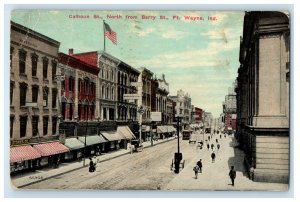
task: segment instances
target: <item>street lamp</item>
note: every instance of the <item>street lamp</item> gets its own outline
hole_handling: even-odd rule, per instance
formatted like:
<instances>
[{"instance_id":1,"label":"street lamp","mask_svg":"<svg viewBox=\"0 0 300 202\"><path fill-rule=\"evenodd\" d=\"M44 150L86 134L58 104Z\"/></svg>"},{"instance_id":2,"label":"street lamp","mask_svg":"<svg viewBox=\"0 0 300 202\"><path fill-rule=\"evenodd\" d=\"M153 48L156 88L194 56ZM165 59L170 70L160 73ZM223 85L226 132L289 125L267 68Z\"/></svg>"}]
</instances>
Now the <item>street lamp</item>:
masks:
<instances>
[{"instance_id":1,"label":"street lamp","mask_svg":"<svg viewBox=\"0 0 300 202\"><path fill-rule=\"evenodd\" d=\"M178 115L174 118L176 118L177 124L177 130L178 146L177 144L178 148L178 152L174 154L174 158L175 160L174 165L175 163L175 168L174 172L177 173L179 173L180 163L180 162L182 159L182 153L180 153L179 135L179 125L183 117Z\"/></svg>"}]
</instances>

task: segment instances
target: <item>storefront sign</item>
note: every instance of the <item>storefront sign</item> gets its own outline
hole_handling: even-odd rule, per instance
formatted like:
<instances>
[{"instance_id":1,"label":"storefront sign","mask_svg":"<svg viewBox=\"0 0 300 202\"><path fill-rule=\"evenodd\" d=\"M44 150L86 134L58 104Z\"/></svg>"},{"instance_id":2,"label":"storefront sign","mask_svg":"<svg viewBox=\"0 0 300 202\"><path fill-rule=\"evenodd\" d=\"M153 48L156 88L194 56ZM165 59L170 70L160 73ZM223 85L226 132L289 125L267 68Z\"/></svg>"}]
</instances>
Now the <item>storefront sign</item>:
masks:
<instances>
[{"instance_id":1,"label":"storefront sign","mask_svg":"<svg viewBox=\"0 0 300 202\"><path fill-rule=\"evenodd\" d=\"M27 145L29 144L29 139L25 139L23 140L12 140L11 143L12 146Z\"/></svg>"}]
</instances>

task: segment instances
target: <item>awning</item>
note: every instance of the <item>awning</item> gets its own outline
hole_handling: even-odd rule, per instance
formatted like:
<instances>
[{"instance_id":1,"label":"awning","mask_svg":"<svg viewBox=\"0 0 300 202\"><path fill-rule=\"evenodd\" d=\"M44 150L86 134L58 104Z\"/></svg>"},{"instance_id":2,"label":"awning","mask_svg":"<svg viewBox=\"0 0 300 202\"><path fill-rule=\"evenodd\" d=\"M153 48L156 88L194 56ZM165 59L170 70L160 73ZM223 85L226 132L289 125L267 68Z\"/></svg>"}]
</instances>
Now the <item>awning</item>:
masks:
<instances>
[{"instance_id":1,"label":"awning","mask_svg":"<svg viewBox=\"0 0 300 202\"><path fill-rule=\"evenodd\" d=\"M86 139L86 145L88 146L96 144L98 144L103 143L108 141L106 140L100 135L101 136L95 135L91 136L87 136ZM80 140L83 144L84 146L85 141L85 137L83 136L79 137L78 136L78 140Z\"/></svg>"},{"instance_id":2,"label":"awning","mask_svg":"<svg viewBox=\"0 0 300 202\"><path fill-rule=\"evenodd\" d=\"M32 146L28 145L27 146L23 146L13 147L10 148L10 163L20 162L28 160L37 159L35 158L40 158L41 156L38 151L33 148Z\"/></svg>"},{"instance_id":3,"label":"awning","mask_svg":"<svg viewBox=\"0 0 300 202\"><path fill-rule=\"evenodd\" d=\"M109 141L115 141L123 139L125 139L125 138L115 131L116 132L101 132L102 135Z\"/></svg>"},{"instance_id":4,"label":"awning","mask_svg":"<svg viewBox=\"0 0 300 202\"><path fill-rule=\"evenodd\" d=\"M165 126L168 128L168 132L175 132L177 130L172 126Z\"/></svg>"},{"instance_id":5,"label":"awning","mask_svg":"<svg viewBox=\"0 0 300 202\"><path fill-rule=\"evenodd\" d=\"M167 133L168 131L166 127L164 126L157 126L157 133Z\"/></svg>"},{"instance_id":6,"label":"awning","mask_svg":"<svg viewBox=\"0 0 300 202\"><path fill-rule=\"evenodd\" d=\"M142 125L142 132L150 132L150 126Z\"/></svg>"},{"instance_id":7,"label":"awning","mask_svg":"<svg viewBox=\"0 0 300 202\"><path fill-rule=\"evenodd\" d=\"M33 149L34 147L41 155L42 156L48 156L62 153L69 152L69 149L65 146L62 144L58 142L52 142L50 143L45 143L41 144L33 145Z\"/></svg>"},{"instance_id":8,"label":"awning","mask_svg":"<svg viewBox=\"0 0 300 202\"><path fill-rule=\"evenodd\" d=\"M135 139L136 138L128 126L119 126L117 129L117 133L119 133L121 135L125 137L125 139L130 139L128 140L133 139Z\"/></svg>"},{"instance_id":9,"label":"awning","mask_svg":"<svg viewBox=\"0 0 300 202\"><path fill-rule=\"evenodd\" d=\"M84 148L84 143L80 141L76 138L67 138L65 141L65 146L67 146L70 150L81 149L79 148Z\"/></svg>"}]
</instances>

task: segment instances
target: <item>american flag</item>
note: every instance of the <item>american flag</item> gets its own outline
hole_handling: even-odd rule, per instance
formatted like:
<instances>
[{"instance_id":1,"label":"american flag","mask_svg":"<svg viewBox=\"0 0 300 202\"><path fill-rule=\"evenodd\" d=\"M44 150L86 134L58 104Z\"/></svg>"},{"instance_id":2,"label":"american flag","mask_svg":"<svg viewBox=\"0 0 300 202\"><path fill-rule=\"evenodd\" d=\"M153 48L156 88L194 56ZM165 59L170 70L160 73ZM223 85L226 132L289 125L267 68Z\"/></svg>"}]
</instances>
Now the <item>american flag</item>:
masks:
<instances>
[{"instance_id":1,"label":"american flag","mask_svg":"<svg viewBox=\"0 0 300 202\"><path fill-rule=\"evenodd\" d=\"M108 24L104 22L105 30L105 36L109 39L115 44L117 44L117 36L116 32L113 31Z\"/></svg>"}]
</instances>

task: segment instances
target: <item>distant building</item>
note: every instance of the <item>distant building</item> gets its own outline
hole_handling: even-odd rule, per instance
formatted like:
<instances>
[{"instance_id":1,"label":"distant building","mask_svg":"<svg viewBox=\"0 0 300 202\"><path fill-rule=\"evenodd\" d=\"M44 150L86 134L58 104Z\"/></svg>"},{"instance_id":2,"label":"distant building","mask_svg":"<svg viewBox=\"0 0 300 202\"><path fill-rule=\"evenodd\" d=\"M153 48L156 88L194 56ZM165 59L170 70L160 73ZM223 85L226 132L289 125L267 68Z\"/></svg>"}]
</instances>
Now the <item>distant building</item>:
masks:
<instances>
[{"instance_id":1,"label":"distant building","mask_svg":"<svg viewBox=\"0 0 300 202\"><path fill-rule=\"evenodd\" d=\"M167 97L169 93L169 85L166 81L165 79L165 75L163 74L161 79L158 79L158 86L156 96L156 101L157 111L162 113L162 124L167 124L168 120L167 105Z\"/></svg>"},{"instance_id":2,"label":"distant building","mask_svg":"<svg viewBox=\"0 0 300 202\"><path fill-rule=\"evenodd\" d=\"M288 183L289 179L290 166L289 149L289 118L290 56L290 20L287 14L280 12L245 12L243 36L240 42L240 66L238 70L237 87L236 86L237 98L237 137L245 153L245 161L249 175L254 181L278 182Z\"/></svg>"},{"instance_id":3,"label":"distant building","mask_svg":"<svg viewBox=\"0 0 300 202\"><path fill-rule=\"evenodd\" d=\"M194 112L195 110L195 123L199 123L197 124L202 123L203 123L203 110L201 108L197 107L196 106Z\"/></svg>"},{"instance_id":4,"label":"distant building","mask_svg":"<svg viewBox=\"0 0 300 202\"><path fill-rule=\"evenodd\" d=\"M153 74L149 69L143 67L139 69L140 73L142 76L143 89L142 90L143 95L142 96L142 105L145 111L142 116L142 122L146 124L147 122L148 124L150 120L151 104L151 97L153 96L151 90L151 82Z\"/></svg>"},{"instance_id":5,"label":"distant building","mask_svg":"<svg viewBox=\"0 0 300 202\"><path fill-rule=\"evenodd\" d=\"M223 103L223 110L224 118L223 118L225 126L224 130L227 132L231 133L236 131L236 113L237 109L236 102L236 93L231 89L234 89L236 84L234 83L232 87L229 88L228 95L225 96L225 100Z\"/></svg>"}]
</instances>

